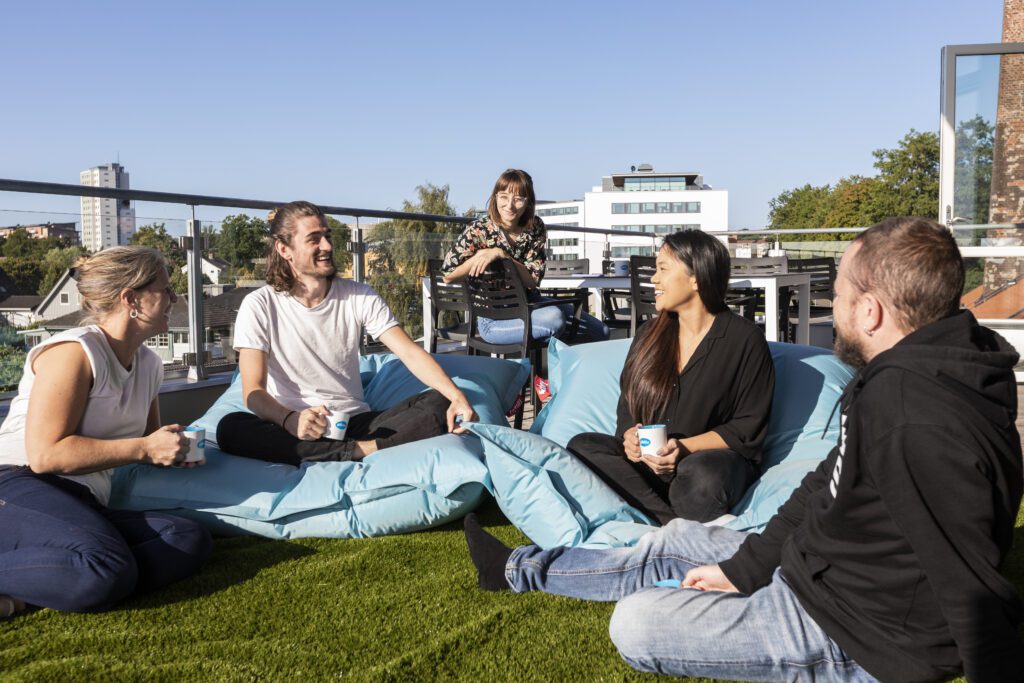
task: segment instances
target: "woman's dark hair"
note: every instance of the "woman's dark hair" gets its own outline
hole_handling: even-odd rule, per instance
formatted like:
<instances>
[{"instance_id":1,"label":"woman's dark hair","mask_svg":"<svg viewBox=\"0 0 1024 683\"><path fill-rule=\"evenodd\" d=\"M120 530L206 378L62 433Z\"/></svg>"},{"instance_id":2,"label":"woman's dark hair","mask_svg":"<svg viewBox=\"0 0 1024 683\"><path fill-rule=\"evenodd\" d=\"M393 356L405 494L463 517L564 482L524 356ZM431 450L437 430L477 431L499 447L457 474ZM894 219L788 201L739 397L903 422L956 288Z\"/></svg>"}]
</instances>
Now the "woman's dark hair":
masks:
<instances>
[{"instance_id":1,"label":"woman's dark hair","mask_svg":"<svg viewBox=\"0 0 1024 683\"><path fill-rule=\"evenodd\" d=\"M679 323L677 313L663 310L657 317L640 328L637 339L626 361L621 378L622 392L630 413L635 419L644 424L657 422L669 398L679 372ZM727 248L716 238L700 230L684 230L665 237L662 247L668 255L683 263L697 280L698 294L704 306L710 313L715 314L726 309L725 299L730 273L730 258Z\"/></svg>"},{"instance_id":2,"label":"woman's dark hair","mask_svg":"<svg viewBox=\"0 0 1024 683\"><path fill-rule=\"evenodd\" d=\"M269 212L267 220L270 231L270 237L266 271L266 281L278 292L290 292L295 280L291 265L276 251L275 242L280 242L291 247L297 220L306 217L318 217L323 225L327 225L325 214L319 207L307 201L294 201L276 208Z\"/></svg>"},{"instance_id":3,"label":"woman's dark hair","mask_svg":"<svg viewBox=\"0 0 1024 683\"><path fill-rule=\"evenodd\" d=\"M525 227L532 224L535 214L536 201L532 178L526 171L515 169L507 169L498 178L489 197L487 208L488 217L494 225L501 226L500 218L496 202L496 196L499 192L508 191L526 199L524 210L518 221L518 227Z\"/></svg>"}]
</instances>

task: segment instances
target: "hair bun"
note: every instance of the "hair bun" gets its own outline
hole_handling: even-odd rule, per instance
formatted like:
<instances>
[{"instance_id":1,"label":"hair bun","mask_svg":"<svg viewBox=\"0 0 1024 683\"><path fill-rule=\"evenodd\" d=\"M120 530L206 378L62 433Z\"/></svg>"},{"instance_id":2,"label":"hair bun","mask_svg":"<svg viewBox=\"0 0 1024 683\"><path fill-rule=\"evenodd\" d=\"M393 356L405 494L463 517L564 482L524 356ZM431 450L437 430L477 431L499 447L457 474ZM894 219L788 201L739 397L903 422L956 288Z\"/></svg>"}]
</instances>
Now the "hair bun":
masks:
<instances>
[{"instance_id":1,"label":"hair bun","mask_svg":"<svg viewBox=\"0 0 1024 683\"><path fill-rule=\"evenodd\" d=\"M269 211L267 217L267 223L272 223L276 216L278 212L278 208L276 207Z\"/></svg>"}]
</instances>

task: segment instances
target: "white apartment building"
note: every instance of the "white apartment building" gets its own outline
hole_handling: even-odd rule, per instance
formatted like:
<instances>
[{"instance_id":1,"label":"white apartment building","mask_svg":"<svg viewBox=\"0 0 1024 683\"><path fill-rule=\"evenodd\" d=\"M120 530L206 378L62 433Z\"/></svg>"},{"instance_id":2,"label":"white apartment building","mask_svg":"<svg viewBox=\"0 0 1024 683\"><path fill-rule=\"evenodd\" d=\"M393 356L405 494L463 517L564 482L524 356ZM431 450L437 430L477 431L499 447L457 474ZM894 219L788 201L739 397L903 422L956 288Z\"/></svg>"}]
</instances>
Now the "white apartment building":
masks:
<instances>
[{"instance_id":1,"label":"white apartment building","mask_svg":"<svg viewBox=\"0 0 1024 683\"><path fill-rule=\"evenodd\" d=\"M580 200L562 201L538 201L536 213L543 219L548 229L549 259L556 260L590 259L591 271L598 272L607 251L613 259L635 255L653 254L655 246L662 236L684 229L699 229L711 232L726 231L728 227L728 191L714 190L704 183L702 174L692 172L656 172L650 165L642 164L625 173L603 176L601 186L595 187ZM621 235L606 236L559 230L558 225L623 230L637 233L636 237Z\"/></svg>"},{"instance_id":2,"label":"white apartment building","mask_svg":"<svg viewBox=\"0 0 1024 683\"><path fill-rule=\"evenodd\" d=\"M82 235L82 245L93 253L111 246L127 244L129 237L135 232L135 212L129 200L123 200L92 197L81 197ZM119 163L111 163L82 171L80 175L80 184L86 186L125 189L129 189L129 174Z\"/></svg>"}]
</instances>

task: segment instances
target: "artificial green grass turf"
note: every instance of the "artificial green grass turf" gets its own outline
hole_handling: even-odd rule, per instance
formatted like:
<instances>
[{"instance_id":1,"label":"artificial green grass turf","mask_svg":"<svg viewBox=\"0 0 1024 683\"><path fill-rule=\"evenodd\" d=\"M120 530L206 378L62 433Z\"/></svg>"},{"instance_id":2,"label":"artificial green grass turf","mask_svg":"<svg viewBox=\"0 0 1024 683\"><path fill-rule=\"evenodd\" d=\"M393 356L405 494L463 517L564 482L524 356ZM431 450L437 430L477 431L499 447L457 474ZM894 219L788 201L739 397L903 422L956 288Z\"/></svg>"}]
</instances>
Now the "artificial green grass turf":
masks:
<instances>
[{"instance_id":1,"label":"artificial green grass turf","mask_svg":"<svg viewBox=\"0 0 1024 683\"><path fill-rule=\"evenodd\" d=\"M661 677L637 673L622 662L606 634L612 604L590 603L543 594L486 593L478 590L459 522L435 531L379 539L274 541L252 538L218 539L212 560L198 576L147 596L130 600L108 613L83 615L42 610L0 623L0 675L11 681L68 680L360 680L587 681L654 680ZM491 502L481 513L485 525L509 545L527 542L524 536L505 521ZM1014 549L1005 570L1024 593L1024 510L1018 518Z\"/></svg>"}]
</instances>

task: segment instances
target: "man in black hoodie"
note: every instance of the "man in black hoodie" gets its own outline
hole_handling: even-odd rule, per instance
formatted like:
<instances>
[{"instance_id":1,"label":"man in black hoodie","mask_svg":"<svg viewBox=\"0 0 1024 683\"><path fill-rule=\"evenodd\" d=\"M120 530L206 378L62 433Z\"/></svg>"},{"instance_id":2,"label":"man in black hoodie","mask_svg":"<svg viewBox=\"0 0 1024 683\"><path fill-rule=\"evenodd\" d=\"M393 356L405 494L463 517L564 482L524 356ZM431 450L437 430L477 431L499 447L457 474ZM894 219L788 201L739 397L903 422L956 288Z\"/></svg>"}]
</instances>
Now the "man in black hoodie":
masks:
<instances>
[{"instance_id":1,"label":"man in black hoodie","mask_svg":"<svg viewBox=\"0 0 1024 683\"><path fill-rule=\"evenodd\" d=\"M1019 594L998 569L1010 547L1024 483L1013 368L1019 356L998 334L979 326L970 312L958 310L964 279L962 259L950 232L929 220L901 218L885 220L859 236L841 260L834 301L837 355L860 370L842 395L840 443L783 505L762 534L746 535L678 520L643 538L635 548L605 551L527 546L511 552L467 517L467 539L484 588L536 589L591 599L619 599L609 630L624 659L637 668L664 673L742 678L747 680L808 679L929 681L965 674L970 681L1024 681L1024 647L1016 631L1024 613ZM682 589L649 588L658 580L682 577Z\"/></svg>"}]
</instances>

